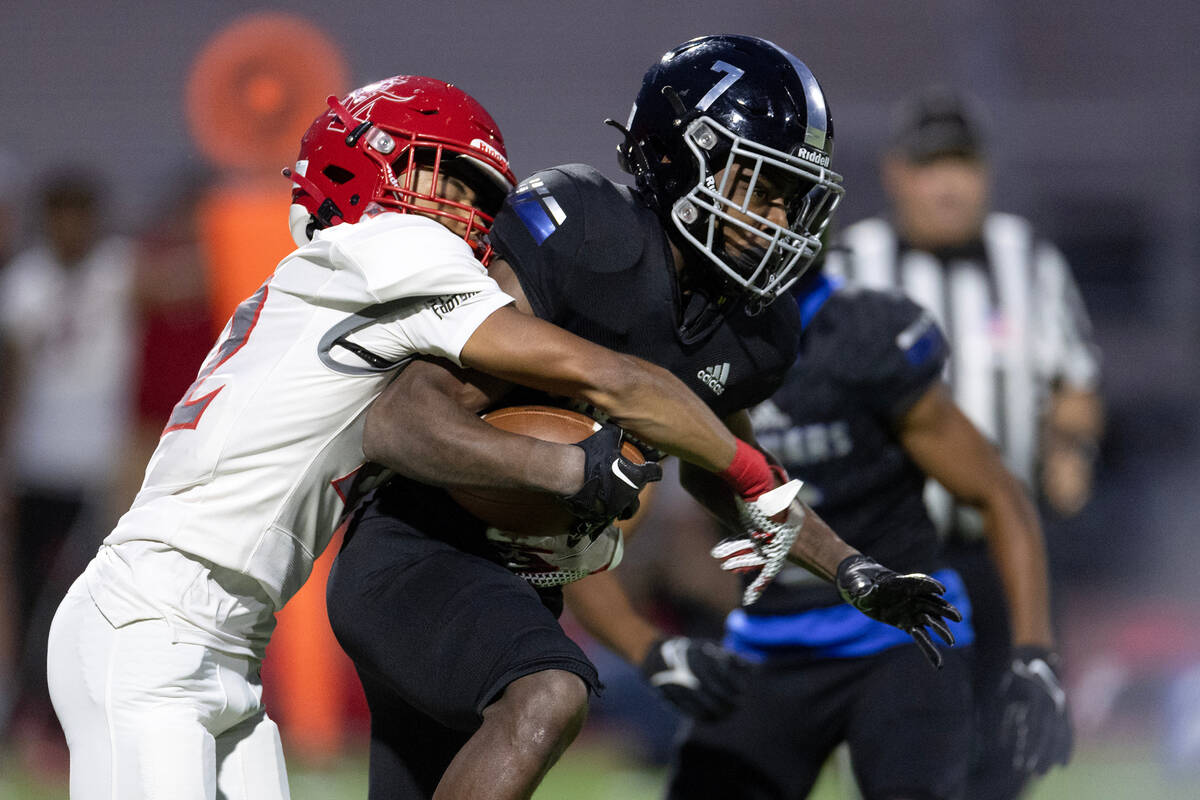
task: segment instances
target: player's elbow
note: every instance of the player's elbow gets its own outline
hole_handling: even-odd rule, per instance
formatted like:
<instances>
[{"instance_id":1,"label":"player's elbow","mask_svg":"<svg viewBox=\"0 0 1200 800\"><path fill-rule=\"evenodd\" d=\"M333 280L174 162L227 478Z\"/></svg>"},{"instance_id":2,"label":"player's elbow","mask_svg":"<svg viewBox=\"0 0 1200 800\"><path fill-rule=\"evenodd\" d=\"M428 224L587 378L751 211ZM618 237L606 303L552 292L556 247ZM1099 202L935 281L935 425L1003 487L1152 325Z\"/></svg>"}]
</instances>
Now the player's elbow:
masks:
<instances>
[{"instance_id":1,"label":"player's elbow","mask_svg":"<svg viewBox=\"0 0 1200 800\"><path fill-rule=\"evenodd\" d=\"M986 488L981 491L976 499L971 503L983 516L985 520L1011 519L1024 536L1040 542L1041 536L1035 506L1027 488L1010 472L1003 470L986 484ZM998 534L999 526L989 526Z\"/></svg>"},{"instance_id":2,"label":"player's elbow","mask_svg":"<svg viewBox=\"0 0 1200 800\"><path fill-rule=\"evenodd\" d=\"M1015 509L1023 512L1031 503L1028 493L1025 487L1016 476L1006 469L998 470L993 479L985 483L975 504L987 511L1004 507Z\"/></svg>"}]
</instances>

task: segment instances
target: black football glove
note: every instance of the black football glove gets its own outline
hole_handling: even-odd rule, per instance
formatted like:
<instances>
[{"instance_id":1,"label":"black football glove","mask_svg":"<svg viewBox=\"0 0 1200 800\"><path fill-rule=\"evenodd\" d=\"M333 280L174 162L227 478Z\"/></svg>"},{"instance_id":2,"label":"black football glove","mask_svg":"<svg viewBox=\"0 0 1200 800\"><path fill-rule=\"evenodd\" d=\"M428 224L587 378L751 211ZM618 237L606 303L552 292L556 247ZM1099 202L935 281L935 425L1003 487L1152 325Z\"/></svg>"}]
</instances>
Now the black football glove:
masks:
<instances>
[{"instance_id":1,"label":"black football glove","mask_svg":"<svg viewBox=\"0 0 1200 800\"><path fill-rule=\"evenodd\" d=\"M881 565L863 554L845 558L837 568L836 585L842 599L867 616L902 629L911 635L933 666L940 669L943 661L926 628L930 628L948 645L953 645L954 638L944 620L961 621L961 616L957 609L942 597L945 587L935 579L920 573L901 575Z\"/></svg>"},{"instance_id":2,"label":"black football glove","mask_svg":"<svg viewBox=\"0 0 1200 800\"><path fill-rule=\"evenodd\" d=\"M747 685L753 664L714 641L680 636L657 640L641 664L642 675L673 705L684 714L700 720L709 721L719 719L730 713Z\"/></svg>"},{"instance_id":3,"label":"black football glove","mask_svg":"<svg viewBox=\"0 0 1200 800\"><path fill-rule=\"evenodd\" d=\"M1057 657L1043 647L1026 646L1014 648L1011 664L1000 685L1003 713L1001 724L1001 741L1011 754L1013 769L1019 773L1042 775L1056 764L1066 764L1070 758L1073 736L1065 695L1056 673Z\"/></svg>"},{"instance_id":4,"label":"black football glove","mask_svg":"<svg viewBox=\"0 0 1200 800\"><path fill-rule=\"evenodd\" d=\"M639 508L638 494L646 484L660 480L663 471L657 462L648 462L638 465L622 456L620 450L624 432L613 424L603 424L600 430L577 444L585 453L584 481L580 491L564 499L572 514L587 526L606 524L615 519L629 519Z\"/></svg>"}]
</instances>

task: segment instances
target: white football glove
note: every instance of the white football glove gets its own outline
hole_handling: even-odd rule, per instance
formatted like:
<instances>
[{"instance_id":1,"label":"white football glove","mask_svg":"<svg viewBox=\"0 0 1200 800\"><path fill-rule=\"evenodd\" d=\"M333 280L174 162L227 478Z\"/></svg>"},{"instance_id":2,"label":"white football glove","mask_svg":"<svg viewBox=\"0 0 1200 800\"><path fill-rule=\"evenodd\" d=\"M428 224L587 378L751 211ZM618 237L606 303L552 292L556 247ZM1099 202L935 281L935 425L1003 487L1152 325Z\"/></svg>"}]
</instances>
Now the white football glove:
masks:
<instances>
[{"instance_id":1,"label":"white football glove","mask_svg":"<svg viewBox=\"0 0 1200 800\"><path fill-rule=\"evenodd\" d=\"M741 573L757 571L756 575L744 591L742 602L745 607L755 603L765 589L786 564L786 558L804 522L805 512L803 507L796 499L803 484L799 479L794 479L749 501L736 497L743 534L724 539L712 549L711 555L721 561L723 570Z\"/></svg>"}]
</instances>

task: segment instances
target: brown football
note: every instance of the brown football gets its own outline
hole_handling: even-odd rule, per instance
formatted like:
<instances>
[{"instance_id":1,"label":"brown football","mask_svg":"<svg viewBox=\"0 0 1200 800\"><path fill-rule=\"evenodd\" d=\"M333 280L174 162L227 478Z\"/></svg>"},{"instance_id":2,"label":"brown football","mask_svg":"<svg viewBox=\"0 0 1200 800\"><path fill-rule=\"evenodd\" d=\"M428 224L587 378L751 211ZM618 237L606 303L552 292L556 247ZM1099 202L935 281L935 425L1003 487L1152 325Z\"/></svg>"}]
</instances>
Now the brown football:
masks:
<instances>
[{"instance_id":1,"label":"brown football","mask_svg":"<svg viewBox=\"0 0 1200 800\"><path fill-rule=\"evenodd\" d=\"M563 503L554 495L547 493L506 489L461 488L448 489L452 498L468 512L492 526L508 532L533 536L562 534L570 527L572 516ZM502 430L560 444L573 444L583 440L599 429L599 424L586 415L566 409L548 406L530 405L501 408L483 415L484 420ZM634 446L627 442L622 444L622 455L634 463L644 463L644 455Z\"/></svg>"}]
</instances>

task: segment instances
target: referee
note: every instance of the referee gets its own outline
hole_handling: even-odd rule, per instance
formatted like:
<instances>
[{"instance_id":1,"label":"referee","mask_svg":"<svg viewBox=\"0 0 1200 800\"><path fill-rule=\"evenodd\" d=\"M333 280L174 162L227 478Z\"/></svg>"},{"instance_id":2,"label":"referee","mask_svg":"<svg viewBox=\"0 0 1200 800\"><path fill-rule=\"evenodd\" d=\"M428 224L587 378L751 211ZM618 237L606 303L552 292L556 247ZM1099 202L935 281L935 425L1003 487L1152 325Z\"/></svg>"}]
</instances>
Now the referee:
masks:
<instances>
[{"instance_id":1,"label":"referee","mask_svg":"<svg viewBox=\"0 0 1200 800\"><path fill-rule=\"evenodd\" d=\"M1001 451L1011 472L1035 489L1054 513L1067 517L1079 511L1090 495L1093 463L1102 424L1097 386L1099 366L1088 319L1064 257L1052 244L1039 237L1027 219L988 210L990 182L979 113L967 98L940 87L916 93L899 107L881 175L892 206L890 215L863 220L842 231L841 245L828 253L827 270L869 287L899 289L926 308L947 333L952 350L945 370L957 405ZM970 787L965 796L978 800L1016 798L1028 778L1028 771L1015 767L999 736L1007 708L1010 716L1022 699L1014 695L1022 682L1009 676L1038 655L1054 666L1055 654L1018 652L1012 648L1003 592L982 537L982 519L971 509L955 506L943 488L932 483L925 493L931 514L946 538L946 558L964 578L972 601L976 631L975 689L978 721Z\"/></svg>"}]
</instances>

